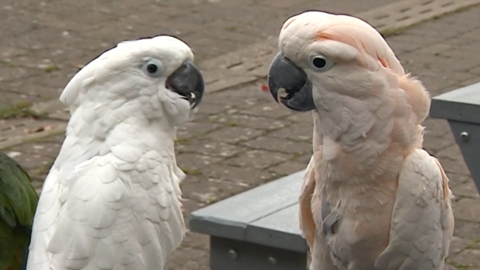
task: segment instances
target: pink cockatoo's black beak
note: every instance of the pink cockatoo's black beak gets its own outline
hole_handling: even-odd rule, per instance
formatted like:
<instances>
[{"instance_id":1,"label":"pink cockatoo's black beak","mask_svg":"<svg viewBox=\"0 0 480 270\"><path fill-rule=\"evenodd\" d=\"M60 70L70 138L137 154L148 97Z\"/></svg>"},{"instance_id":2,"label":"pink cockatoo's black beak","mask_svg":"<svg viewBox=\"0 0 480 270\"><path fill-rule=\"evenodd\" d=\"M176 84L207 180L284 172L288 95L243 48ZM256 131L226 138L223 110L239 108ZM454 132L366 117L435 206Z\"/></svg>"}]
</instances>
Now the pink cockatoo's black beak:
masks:
<instances>
[{"instance_id":1,"label":"pink cockatoo's black beak","mask_svg":"<svg viewBox=\"0 0 480 270\"><path fill-rule=\"evenodd\" d=\"M316 108L314 102L312 92L312 85L306 73L299 67L281 53L278 53L273 60L271 64L268 76L268 84L270 92L275 100L279 103L279 101L291 110L300 111L309 111ZM285 89L287 95L279 98L278 95L280 89Z\"/></svg>"}]
</instances>

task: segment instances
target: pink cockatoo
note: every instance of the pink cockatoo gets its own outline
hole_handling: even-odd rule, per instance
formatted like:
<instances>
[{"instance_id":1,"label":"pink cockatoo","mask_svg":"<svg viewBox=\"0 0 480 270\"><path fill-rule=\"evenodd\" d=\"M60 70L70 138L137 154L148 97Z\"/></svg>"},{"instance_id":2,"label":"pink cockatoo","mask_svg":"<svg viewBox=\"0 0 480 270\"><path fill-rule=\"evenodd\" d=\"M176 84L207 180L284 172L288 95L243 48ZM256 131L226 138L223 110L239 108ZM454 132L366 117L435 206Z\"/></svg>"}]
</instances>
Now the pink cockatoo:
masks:
<instances>
[{"instance_id":1,"label":"pink cockatoo","mask_svg":"<svg viewBox=\"0 0 480 270\"><path fill-rule=\"evenodd\" d=\"M443 270L454 228L454 221L451 206L452 194L448 185L448 179L439 162L422 149L424 127L421 125L428 115L431 98L420 81L406 74L401 64L382 36L366 22L351 16L330 14L318 11L310 11L289 18L284 24L279 37L279 52L271 64L268 81L270 91L275 99L294 111L311 111L314 119L313 155L307 167L300 199L300 227L311 249L312 260L310 270Z\"/></svg>"}]
</instances>

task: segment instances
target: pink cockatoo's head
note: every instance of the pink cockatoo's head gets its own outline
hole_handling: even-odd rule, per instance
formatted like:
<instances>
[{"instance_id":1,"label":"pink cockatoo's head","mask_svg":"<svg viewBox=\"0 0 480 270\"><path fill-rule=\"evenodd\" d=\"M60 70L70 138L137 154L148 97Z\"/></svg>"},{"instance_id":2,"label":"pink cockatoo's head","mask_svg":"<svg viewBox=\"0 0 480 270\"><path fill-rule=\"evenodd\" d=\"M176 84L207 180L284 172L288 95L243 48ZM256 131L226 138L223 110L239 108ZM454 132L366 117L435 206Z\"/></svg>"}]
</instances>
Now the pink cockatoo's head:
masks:
<instances>
[{"instance_id":1,"label":"pink cockatoo's head","mask_svg":"<svg viewBox=\"0 0 480 270\"><path fill-rule=\"evenodd\" d=\"M364 122L363 133L367 133L378 119L373 119L377 115L410 118L412 125L418 125L427 117L430 103L429 96L420 82L406 74L400 62L380 33L363 20L352 16L331 14L319 11L308 11L292 17L285 22L281 30L278 43L280 51L273 60L268 77L269 89L276 101L295 111L317 111L326 123L330 121L337 134L344 132L358 122ZM370 114L362 114L369 110Z\"/></svg>"}]
</instances>

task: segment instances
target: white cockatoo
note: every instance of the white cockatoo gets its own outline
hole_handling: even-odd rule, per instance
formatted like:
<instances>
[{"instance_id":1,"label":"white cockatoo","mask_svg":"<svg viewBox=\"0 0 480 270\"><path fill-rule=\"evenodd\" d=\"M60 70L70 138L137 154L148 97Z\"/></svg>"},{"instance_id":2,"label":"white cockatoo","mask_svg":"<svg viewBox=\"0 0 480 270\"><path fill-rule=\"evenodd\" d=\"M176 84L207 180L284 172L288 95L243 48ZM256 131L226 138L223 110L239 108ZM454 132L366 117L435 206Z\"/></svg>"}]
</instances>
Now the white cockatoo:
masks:
<instances>
[{"instance_id":1,"label":"white cockatoo","mask_svg":"<svg viewBox=\"0 0 480 270\"><path fill-rule=\"evenodd\" d=\"M448 180L439 162L422 149L424 127L420 126L428 115L430 104L429 95L420 82L405 72L401 64L380 34L366 22L351 16L330 14L318 11L309 11L289 18L284 24L279 37L279 52L271 64L268 80L269 88L274 98L294 111L312 111L314 122L313 155L307 167L300 199L300 226L311 249L312 260L310 270L436 270L443 269L454 227L454 221L451 206L451 192L448 185ZM285 89L285 96L279 93Z\"/></svg>"},{"instance_id":2,"label":"white cockatoo","mask_svg":"<svg viewBox=\"0 0 480 270\"><path fill-rule=\"evenodd\" d=\"M61 94L60 100L71 108L71 117L66 129L66 137L59 154L45 181L35 216L27 270L162 270L170 253L180 245L186 231L181 209L181 193L179 185L185 174L177 167L174 150L175 128L189 120L193 109L201 100L204 90L204 82L201 74L194 64L192 51L185 43L173 37L164 35L151 38L122 42L92 61L75 75Z\"/></svg>"}]
</instances>

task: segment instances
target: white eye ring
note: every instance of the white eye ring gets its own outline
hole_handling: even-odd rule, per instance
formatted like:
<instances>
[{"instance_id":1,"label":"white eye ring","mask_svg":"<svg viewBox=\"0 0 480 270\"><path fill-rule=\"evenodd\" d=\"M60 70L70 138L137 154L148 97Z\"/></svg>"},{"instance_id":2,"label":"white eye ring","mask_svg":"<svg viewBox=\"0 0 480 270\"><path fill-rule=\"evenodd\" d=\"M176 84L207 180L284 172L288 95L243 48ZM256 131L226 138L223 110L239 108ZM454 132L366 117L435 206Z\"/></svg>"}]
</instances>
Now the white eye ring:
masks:
<instances>
[{"instance_id":1,"label":"white eye ring","mask_svg":"<svg viewBox=\"0 0 480 270\"><path fill-rule=\"evenodd\" d=\"M143 72L147 75L151 77L157 78L161 76L163 74L164 70L164 66L162 62L160 60L156 59L150 59L144 63L141 68Z\"/></svg>"},{"instance_id":2,"label":"white eye ring","mask_svg":"<svg viewBox=\"0 0 480 270\"><path fill-rule=\"evenodd\" d=\"M333 62L321 55L316 55L312 57L311 57L309 62L311 67L316 71L320 72L324 72L328 70L333 66Z\"/></svg>"}]
</instances>

